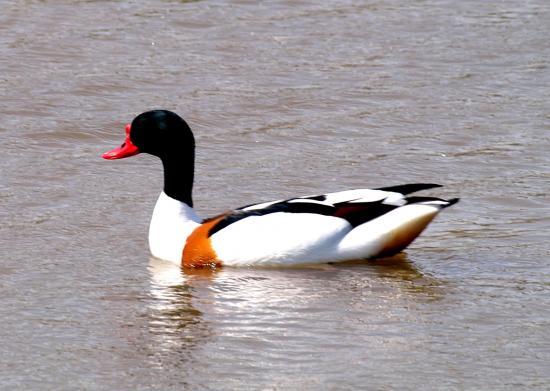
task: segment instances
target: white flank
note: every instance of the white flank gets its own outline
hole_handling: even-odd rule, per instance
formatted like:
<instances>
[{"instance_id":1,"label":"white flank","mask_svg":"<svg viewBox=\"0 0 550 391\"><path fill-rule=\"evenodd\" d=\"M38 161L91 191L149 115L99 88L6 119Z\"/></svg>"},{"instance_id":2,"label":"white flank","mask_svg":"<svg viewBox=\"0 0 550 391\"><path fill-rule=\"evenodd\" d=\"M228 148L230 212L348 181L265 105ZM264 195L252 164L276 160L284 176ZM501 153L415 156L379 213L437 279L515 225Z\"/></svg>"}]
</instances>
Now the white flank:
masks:
<instances>
[{"instance_id":1,"label":"white flank","mask_svg":"<svg viewBox=\"0 0 550 391\"><path fill-rule=\"evenodd\" d=\"M335 251L340 240L351 230L351 226L346 220L336 217L305 213L290 213L278 212L260 216L251 216L233 223L212 235L211 240L214 249L224 265L240 266L247 265L289 265L319 263L330 261L336 256Z\"/></svg>"},{"instance_id":2,"label":"white flank","mask_svg":"<svg viewBox=\"0 0 550 391\"><path fill-rule=\"evenodd\" d=\"M182 252L187 238L196 227L199 226L201 220L197 215L193 209L184 203L174 199L162 192L159 197L155 206L149 230L149 243L151 254L155 257L179 264L181 263Z\"/></svg>"}]
</instances>

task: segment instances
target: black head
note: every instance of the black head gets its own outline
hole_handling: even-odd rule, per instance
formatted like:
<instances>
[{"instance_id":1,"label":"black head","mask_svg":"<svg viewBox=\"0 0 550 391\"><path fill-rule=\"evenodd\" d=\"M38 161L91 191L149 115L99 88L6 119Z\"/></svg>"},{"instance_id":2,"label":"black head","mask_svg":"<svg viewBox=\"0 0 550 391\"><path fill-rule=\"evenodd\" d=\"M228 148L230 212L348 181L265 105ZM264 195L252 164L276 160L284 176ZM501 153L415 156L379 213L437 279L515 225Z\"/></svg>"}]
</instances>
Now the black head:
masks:
<instances>
[{"instance_id":1,"label":"black head","mask_svg":"<svg viewBox=\"0 0 550 391\"><path fill-rule=\"evenodd\" d=\"M171 111L163 110L154 110L140 114L132 121L130 135L131 142L138 148L140 152L148 153L162 158L177 151L180 153L194 148L195 144L193 135L187 123L179 116Z\"/></svg>"},{"instance_id":2,"label":"black head","mask_svg":"<svg viewBox=\"0 0 550 391\"><path fill-rule=\"evenodd\" d=\"M124 142L121 147L114 149L103 154L104 159L118 159L127 157L142 153L148 153L159 157L163 160L187 154L193 155L195 145L193 135L187 123L175 113L165 110L154 110L140 114L133 120L131 125L126 125L126 137Z\"/></svg>"},{"instance_id":3,"label":"black head","mask_svg":"<svg viewBox=\"0 0 550 391\"><path fill-rule=\"evenodd\" d=\"M121 146L103 154L104 159L120 159L142 153L147 153L157 156L162 160L164 168L164 190L166 194L191 206L192 206L191 192L193 183L194 169L194 150L195 144L193 135L187 123L175 113L165 110L153 110L138 115L131 123L126 126L126 137L124 142Z\"/></svg>"}]
</instances>

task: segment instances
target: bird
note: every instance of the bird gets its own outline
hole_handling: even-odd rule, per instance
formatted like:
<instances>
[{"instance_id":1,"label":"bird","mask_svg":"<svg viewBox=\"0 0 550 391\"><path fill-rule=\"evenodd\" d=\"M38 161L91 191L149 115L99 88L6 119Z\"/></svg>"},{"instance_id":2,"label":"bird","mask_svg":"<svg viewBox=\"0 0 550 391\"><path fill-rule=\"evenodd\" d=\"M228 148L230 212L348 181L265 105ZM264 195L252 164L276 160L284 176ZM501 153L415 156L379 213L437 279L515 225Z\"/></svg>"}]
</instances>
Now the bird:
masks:
<instances>
[{"instance_id":1,"label":"bird","mask_svg":"<svg viewBox=\"0 0 550 391\"><path fill-rule=\"evenodd\" d=\"M389 257L402 251L419 235L440 211L458 202L459 198L447 199L408 195L418 191L440 187L434 183L414 183L370 189L353 189L319 195L311 195L246 205L206 219L201 219L193 207L192 192L194 178L195 140L188 123L176 113L166 110L151 110L138 115L125 128L125 140L121 146L104 153L101 157L111 160L125 158L146 152L161 159L164 172L164 186L154 208L149 229L149 248L153 257L176 263L184 268L194 268L230 266L289 266L318 264Z\"/></svg>"}]
</instances>

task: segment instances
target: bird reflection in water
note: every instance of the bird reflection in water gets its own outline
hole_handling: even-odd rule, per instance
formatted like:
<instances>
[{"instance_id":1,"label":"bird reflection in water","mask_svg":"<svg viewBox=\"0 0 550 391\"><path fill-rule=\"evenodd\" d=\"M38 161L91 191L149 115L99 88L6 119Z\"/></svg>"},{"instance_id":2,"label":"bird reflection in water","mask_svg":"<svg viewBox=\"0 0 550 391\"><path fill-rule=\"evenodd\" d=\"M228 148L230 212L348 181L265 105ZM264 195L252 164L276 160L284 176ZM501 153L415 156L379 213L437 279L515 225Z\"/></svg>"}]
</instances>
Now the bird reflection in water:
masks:
<instances>
[{"instance_id":1,"label":"bird reflection in water","mask_svg":"<svg viewBox=\"0 0 550 391\"><path fill-rule=\"evenodd\" d=\"M204 289L208 290L216 271L211 269L197 269L194 274L186 273L175 264L150 257L149 268L151 279L150 284L149 331L152 336L153 350L159 364L166 362L161 355L177 353L180 358L187 356L192 357L192 352L203 343L210 339L212 333L207 321L203 320L203 312L196 307L197 301L201 301L201 306L208 305L207 294L201 291Z\"/></svg>"},{"instance_id":2,"label":"bird reflection in water","mask_svg":"<svg viewBox=\"0 0 550 391\"><path fill-rule=\"evenodd\" d=\"M156 362L162 365L178 360L195 365L204 365L209 354L222 355L229 351L243 349L250 344L254 345L253 353L263 348L267 355L272 348L277 351L286 348L281 339L285 335L302 336L306 339L295 346L305 345L329 332L322 327L328 319L340 319L342 323L350 322L350 329L361 327L356 331L366 336L380 324L388 327L386 322L397 314L413 317L420 316L414 311L415 305L440 300L443 296L442 282L424 272L402 253L394 257L372 261L363 261L290 268L261 268L181 269L176 265L156 259L150 260L151 294L149 325ZM232 346L242 342L243 346Z\"/></svg>"},{"instance_id":3,"label":"bird reflection in water","mask_svg":"<svg viewBox=\"0 0 550 391\"><path fill-rule=\"evenodd\" d=\"M443 294L442 286L444 281L423 271L423 270L409 259L406 253L402 252L391 257L375 259L376 260L361 260L338 263L327 265L330 267L341 270L345 269L351 272L358 273L364 277L359 279L360 280L367 283L370 288L376 291L383 290L391 292L397 297L402 297L402 294L411 294L410 299L415 301L430 300L437 300L441 298ZM364 280L368 277L368 282Z\"/></svg>"}]
</instances>

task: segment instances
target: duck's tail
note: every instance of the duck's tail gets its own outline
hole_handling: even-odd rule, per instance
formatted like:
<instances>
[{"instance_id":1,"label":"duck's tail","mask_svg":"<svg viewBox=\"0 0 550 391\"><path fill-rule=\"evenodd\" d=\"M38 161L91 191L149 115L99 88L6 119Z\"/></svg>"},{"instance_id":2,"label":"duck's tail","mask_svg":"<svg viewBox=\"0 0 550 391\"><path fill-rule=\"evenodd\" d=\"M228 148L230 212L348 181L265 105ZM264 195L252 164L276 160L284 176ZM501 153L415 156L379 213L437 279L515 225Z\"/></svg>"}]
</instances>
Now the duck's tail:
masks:
<instances>
[{"instance_id":1,"label":"duck's tail","mask_svg":"<svg viewBox=\"0 0 550 391\"><path fill-rule=\"evenodd\" d=\"M416 239L441 210L458 202L458 198L447 200L430 197L407 197L408 203L385 214L356 227L343 238L339 245L340 253L355 259L391 256L398 253L407 247L412 241Z\"/></svg>"}]
</instances>

